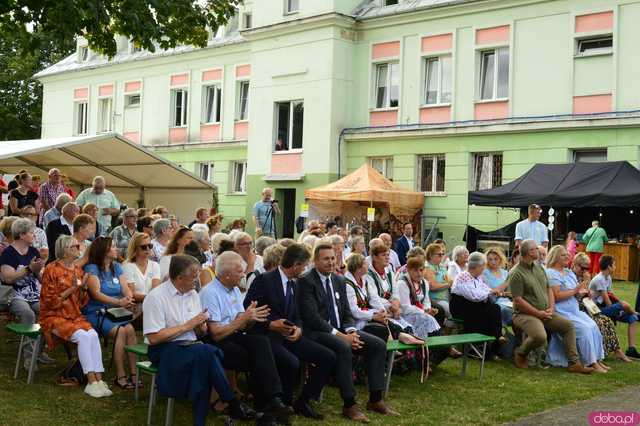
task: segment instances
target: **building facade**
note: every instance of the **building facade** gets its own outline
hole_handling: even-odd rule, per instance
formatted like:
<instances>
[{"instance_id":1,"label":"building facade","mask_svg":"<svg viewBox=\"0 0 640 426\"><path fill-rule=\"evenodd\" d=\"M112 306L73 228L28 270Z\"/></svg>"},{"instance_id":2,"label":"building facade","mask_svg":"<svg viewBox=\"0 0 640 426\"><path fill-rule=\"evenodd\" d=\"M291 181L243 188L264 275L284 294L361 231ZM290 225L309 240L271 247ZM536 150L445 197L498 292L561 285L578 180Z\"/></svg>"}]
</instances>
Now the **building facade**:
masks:
<instances>
[{"instance_id":1,"label":"building facade","mask_svg":"<svg viewBox=\"0 0 640 426\"><path fill-rule=\"evenodd\" d=\"M461 241L466 223L489 231L517 219L518 211L467 205L467 191L495 187L518 177L536 163L627 160L637 166L640 160L640 57L633 46L640 35L640 0L463 0L453 1L431 0L263 0L246 2L229 26L212 36L207 49L184 47L153 53L139 51L123 39L118 55L110 60L92 54L80 41L77 53L36 75L44 85L43 138L116 131L154 150L219 187L219 208L228 219L248 215L263 186L273 186L286 216L280 228L288 234L304 200L304 189L328 183L368 162L399 184L425 193L425 215L443 217L437 226L451 244Z\"/></svg>"}]
</instances>

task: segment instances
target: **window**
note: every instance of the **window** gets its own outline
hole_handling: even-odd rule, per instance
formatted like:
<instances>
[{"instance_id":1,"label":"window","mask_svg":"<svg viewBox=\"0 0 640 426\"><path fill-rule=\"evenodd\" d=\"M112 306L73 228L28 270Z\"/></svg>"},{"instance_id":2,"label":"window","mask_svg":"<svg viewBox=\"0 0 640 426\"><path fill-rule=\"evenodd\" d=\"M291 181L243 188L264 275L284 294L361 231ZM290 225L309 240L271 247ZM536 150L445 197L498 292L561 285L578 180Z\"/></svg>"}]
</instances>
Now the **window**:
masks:
<instances>
[{"instance_id":1,"label":"window","mask_svg":"<svg viewBox=\"0 0 640 426\"><path fill-rule=\"evenodd\" d=\"M89 50L88 46L79 46L77 52L77 58L78 62L86 62L89 58Z\"/></svg>"},{"instance_id":2,"label":"window","mask_svg":"<svg viewBox=\"0 0 640 426\"><path fill-rule=\"evenodd\" d=\"M249 90L249 81L241 81L238 85L238 101L236 118L238 121L247 120L248 118L248 112Z\"/></svg>"},{"instance_id":3,"label":"window","mask_svg":"<svg viewBox=\"0 0 640 426\"><path fill-rule=\"evenodd\" d=\"M286 9L286 13L295 13L299 11L299 0L285 0Z\"/></svg>"},{"instance_id":4,"label":"window","mask_svg":"<svg viewBox=\"0 0 640 426\"><path fill-rule=\"evenodd\" d=\"M419 191L432 194L440 193L444 193L445 189L445 157L444 153L439 155L430 155L419 157Z\"/></svg>"},{"instance_id":5,"label":"window","mask_svg":"<svg viewBox=\"0 0 640 426\"><path fill-rule=\"evenodd\" d=\"M385 177L390 180L393 180L393 157L373 157L369 159L369 161L371 166L379 172Z\"/></svg>"},{"instance_id":6,"label":"window","mask_svg":"<svg viewBox=\"0 0 640 426\"><path fill-rule=\"evenodd\" d=\"M575 163L582 162L607 162L607 149L600 149L598 150L577 150L573 151L573 160Z\"/></svg>"},{"instance_id":7,"label":"window","mask_svg":"<svg viewBox=\"0 0 640 426\"><path fill-rule=\"evenodd\" d=\"M396 5L398 4L398 0L382 0L383 6L387 6Z\"/></svg>"},{"instance_id":8,"label":"window","mask_svg":"<svg viewBox=\"0 0 640 426\"><path fill-rule=\"evenodd\" d=\"M393 108L398 107L399 95L399 63L384 63L376 65L376 91L375 108Z\"/></svg>"},{"instance_id":9,"label":"window","mask_svg":"<svg viewBox=\"0 0 640 426\"><path fill-rule=\"evenodd\" d=\"M171 91L171 105L172 109L171 114L171 127L180 127L187 126L188 95L188 91L183 89L175 89Z\"/></svg>"},{"instance_id":10,"label":"window","mask_svg":"<svg viewBox=\"0 0 640 426\"><path fill-rule=\"evenodd\" d=\"M110 98L105 98L99 99L98 108L98 132L104 133L113 131L113 98L109 97Z\"/></svg>"},{"instance_id":11,"label":"window","mask_svg":"<svg viewBox=\"0 0 640 426\"><path fill-rule=\"evenodd\" d=\"M474 155L473 168L474 166L472 188L475 190L480 190L489 189L500 186L502 183L502 153L478 153Z\"/></svg>"},{"instance_id":12,"label":"window","mask_svg":"<svg viewBox=\"0 0 640 426\"><path fill-rule=\"evenodd\" d=\"M82 102L76 102L74 105L74 131L75 135L86 135L88 132L88 104L87 100Z\"/></svg>"},{"instance_id":13,"label":"window","mask_svg":"<svg viewBox=\"0 0 640 426\"><path fill-rule=\"evenodd\" d=\"M232 172L233 172L232 181L232 193L246 193L246 162L234 162Z\"/></svg>"},{"instance_id":14,"label":"window","mask_svg":"<svg viewBox=\"0 0 640 426\"><path fill-rule=\"evenodd\" d=\"M210 162L205 162L201 163L198 163L198 175L201 179L209 182L213 182L214 163Z\"/></svg>"},{"instance_id":15,"label":"window","mask_svg":"<svg viewBox=\"0 0 640 426\"><path fill-rule=\"evenodd\" d=\"M243 18L243 27L244 29L248 29L252 28L252 14L250 13L244 13Z\"/></svg>"},{"instance_id":16,"label":"window","mask_svg":"<svg viewBox=\"0 0 640 426\"><path fill-rule=\"evenodd\" d=\"M452 77L451 56L443 56L445 57L429 58L425 59L425 85L424 104L428 105L437 104L442 104L451 103L452 81Z\"/></svg>"},{"instance_id":17,"label":"window","mask_svg":"<svg viewBox=\"0 0 640 426\"><path fill-rule=\"evenodd\" d=\"M125 96L125 108L135 108L139 107L141 102L141 98L140 94L131 94Z\"/></svg>"},{"instance_id":18,"label":"window","mask_svg":"<svg viewBox=\"0 0 640 426\"><path fill-rule=\"evenodd\" d=\"M577 40L577 55L584 55L606 53L611 53L613 44L613 38L612 34L607 36L595 37L593 38Z\"/></svg>"},{"instance_id":19,"label":"window","mask_svg":"<svg viewBox=\"0 0 640 426\"><path fill-rule=\"evenodd\" d=\"M276 126L277 132L274 151L280 151L294 149L302 149L303 135L304 104L303 101L293 101L289 102L280 102L276 103Z\"/></svg>"},{"instance_id":20,"label":"window","mask_svg":"<svg viewBox=\"0 0 640 426\"><path fill-rule=\"evenodd\" d=\"M507 98L509 89L509 48L505 47L497 49L481 52L480 77L480 100L490 100Z\"/></svg>"},{"instance_id":21,"label":"window","mask_svg":"<svg viewBox=\"0 0 640 426\"><path fill-rule=\"evenodd\" d=\"M202 100L203 98L202 114L203 112L202 121L204 123L220 123L221 105L221 89L219 85L209 85L203 87L203 93Z\"/></svg>"}]
</instances>

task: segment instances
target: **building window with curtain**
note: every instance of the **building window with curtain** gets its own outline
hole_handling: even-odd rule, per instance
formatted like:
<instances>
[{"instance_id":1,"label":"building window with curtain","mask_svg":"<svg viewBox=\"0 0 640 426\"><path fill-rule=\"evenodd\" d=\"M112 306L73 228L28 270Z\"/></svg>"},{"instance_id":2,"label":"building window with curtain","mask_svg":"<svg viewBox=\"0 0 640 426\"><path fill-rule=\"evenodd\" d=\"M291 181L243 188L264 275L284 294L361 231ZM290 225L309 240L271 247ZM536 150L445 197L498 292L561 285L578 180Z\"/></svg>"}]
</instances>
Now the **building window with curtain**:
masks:
<instances>
[{"instance_id":1,"label":"building window with curtain","mask_svg":"<svg viewBox=\"0 0 640 426\"><path fill-rule=\"evenodd\" d=\"M393 157L372 157L368 159L371 167L375 169L380 173L386 178L393 181Z\"/></svg>"},{"instance_id":2,"label":"building window with curtain","mask_svg":"<svg viewBox=\"0 0 640 426\"><path fill-rule=\"evenodd\" d=\"M480 70L479 93L480 100L495 100L508 98L509 94L509 47L503 47L496 49L480 52Z\"/></svg>"},{"instance_id":3,"label":"building window with curtain","mask_svg":"<svg viewBox=\"0 0 640 426\"><path fill-rule=\"evenodd\" d=\"M388 108L396 108L399 104L400 82L399 69L399 65L396 61L395 63L380 63L375 66L375 108L379 109Z\"/></svg>"},{"instance_id":4,"label":"building window with curtain","mask_svg":"<svg viewBox=\"0 0 640 426\"><path fill-rule=\"evenodd\" d=\"M425 58L424 69L424 92L423 103L426 105L447 104L451 103L452 83L452 75L451 56L444 56L440 57Z\"/></svg>"},{"instance_id":5,"label":"building window with curtain","mask_svg":"<svg viewBox=\"0 0 640 426\"><path fill-rule=\"evenodd\" d=\"M473 173L472 190L481 190L494 188L502 185L502 153L477 153L473 155Z\"/></svg>"}]
</instances>

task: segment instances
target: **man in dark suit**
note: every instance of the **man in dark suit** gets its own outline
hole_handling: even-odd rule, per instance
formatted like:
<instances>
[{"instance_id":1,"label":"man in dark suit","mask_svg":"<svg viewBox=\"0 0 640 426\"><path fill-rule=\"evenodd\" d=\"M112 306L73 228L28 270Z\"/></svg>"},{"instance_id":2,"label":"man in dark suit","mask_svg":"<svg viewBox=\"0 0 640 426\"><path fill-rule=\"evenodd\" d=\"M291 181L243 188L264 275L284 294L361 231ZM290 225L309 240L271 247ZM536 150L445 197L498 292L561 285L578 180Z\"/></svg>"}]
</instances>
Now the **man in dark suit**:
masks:
<instances>
[{"instance_id":1,"label":"man in dark suit","mask_svg":"<svg viewBox=\"0 0 640 426\"><path fill-rule=\"evenodd\" d=\"M60 218L52 221L47 225L46 229L47 243L49 247L49 257L47 263L50 263L57 259L55 248L55 243L60 235L73 235L73 221L79 213L79 208L75 202L69 202L63 206Z\"/></svg>"},{"instance_id":2,"label":"man in dark suit","mask_svg":"<svg viewBox=\"0 0 640 426\"><path fill-rule=\"evenodd\" d=\"M304 272L311 255L302 244L292 244L284 253L280 266L272 271L259 275L252 284L244 300L245 309L255 300L258 306L268 305L270 309L267 326L262 329L271 340L271 345L283 388L283 401L288 405L292 405L297 414L321 421L325 417L316 412L309 401L319 399L322 389L327 382L336 360L335 354L329 349L302 335L302 322L296 307L294 296L297 292L295 280ZM297 401L293 403L293 392L300 366L300 360L314 365L309 380L304 386Z\"/></svg>"},{"instance_id":3,"label":"man in dark suit","mask_svg":"<svg viewBox=\"0 0 640 426\"><path fill-rule=\"evenodd\" d=\"M397 253L400 264L402 266L406 264L407 260L406 253L414 246L413 235L413 228L411 223L408 222L403 225L403 235L396 241L395 248L395 252Z\"/></svg>"},{"instance_id":4,"label":"man in dark suit","mask_svg":"<svg viewBox=\"0 0 640 426\"><path fill-rule=\"evenodd\" d=\"M370 421L356 404L356 394L352 378L352 363L353 355L362 355L365 359L370 396L366 409L386 415L399 415L386 406L382 398L385 385L385 370L386 342L377 337L362 331L358 332L348 304L345 281L342 277L335 275L335 254L331 243L319 242L314 249L314 268L299 279L296 296L297 309L302 319L304 332L313 340L332 350L335 354L337 359L335 368L336 382L340 389L343 402L343 416L355 421L364 422Z\"/></svg>"}]
</instances>

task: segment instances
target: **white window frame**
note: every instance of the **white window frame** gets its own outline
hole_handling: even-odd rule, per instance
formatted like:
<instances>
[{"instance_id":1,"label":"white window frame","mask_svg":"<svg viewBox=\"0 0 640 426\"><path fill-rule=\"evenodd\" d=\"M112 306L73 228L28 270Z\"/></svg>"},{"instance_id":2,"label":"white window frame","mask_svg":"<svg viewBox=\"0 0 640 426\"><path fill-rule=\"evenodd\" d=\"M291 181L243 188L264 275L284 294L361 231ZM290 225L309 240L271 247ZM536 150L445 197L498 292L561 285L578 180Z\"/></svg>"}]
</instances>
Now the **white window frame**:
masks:
<instances>
[{"instance_id":1,"label":"white window frame","mask_svg":"<svg viewBox=\"0 0 640 426\"><path fill-rule=\"evenodd\" d=\"M423 70L424 68L423 84L422 105L427 106L450 105L453 94L453 62L452 55L447 54L445 55L433 56L425 57L423 60ZM436 82L437 84L436 103L428 103L428 83L430 75L429 74L429 62L438 61L438 73ZM452 75L450 76L451 84L449 95L451 99L448 101L443 101L442 96L443 96L442 87L443 78L442 63L444 59L448 60Z\"/></svg>"},{"instance_id":2,"label":"white window frame","mask_svg":"<svg viewBox=\"0 0 640 426\"><path fill-rule=\"evenodd\" d=\"M594 35L586 37L577 37L575 40L575 51L574 55L578 57L583 57L603 55L608 55L613 53L614 37L612 33L606 33L602 34ZM611 47L605 48L594 49L590 51L580 52L581 45L585 42L591 42L603 40L608 40L606 39L611 39Z\"/></svg>"},{"instance_id":3,"label":"white window frame","mask_svg":"<svg viewBox=\"0 0 640 426\"><path fill-rule=\"evenodd\" d=\"M396 60L392 61L384 61L373 63L373 70L374 77L373 86L373 110L385 110L398 109L400 104L401 86L400 66L399 61ZM378 92L379 84L378 86L380 70L382 66L387 66L386 85L386 92L382 107L378 105ZM398 93L397 106L391 106L391 96L390 98L392 83L392 75L391 71L392 65L397 65L398 79Z\"/></svg>"},{"instance_id":4,"label":"white window frame","mask_svg":"<svg viewBox=\"0 0 640 426\"><path fill-rule=\"evenodd\" d=\"M141 93L129 93L125 94L124 108L126 109L133 108L138 108L141 106L142 98ZM133 105L130 101L132 97L136 97L137 96L138 98L138 103L134 104Z\"/></svg>"},{"instance_id":5,"label":"white window frame","mask_svg":"<svg viewBox=\"0 0 640 426\"><path fill-rule=\"evenodd\" d=\"M604 161L608 161L608 147L593 149L573 149L571 153L572 155L571 161L574 163L578 163L578 157L584 154L604 154ZM581 161L584 162L592 162L590 161Z\"/></svg>"},{"instance_id":6,"label":"white window frame","mask_svg":"<svg viewBox=\"0 0 640 426\"><path fill-rule=\"evenodd\" d=\"M185 86L180 88L172 88L170 92L170 106L171 110L170 119L170 128L181 128L188 127L188 123L189 113L188 109L189 95L189 91ZM180 124L176 124L177 114L177 92L182 92L183 94L181 98L181 117Z\"/></svg>"},{"instance_id":7,"label":"white window frame","mask_svg":"<svg viewBox=\"0 0 640 426\"><path fill-rule=\"evenodd\" d=\"M383 7L392 6L398 5L400 2L399 0L392 0L395 2L390 4L387 2L390 0L382 0L382 5Z\"/></svg>"},{"instance_id":8,"label":"white window frame","mask_svg":"<svg viewBox=\"0 0 640 426\"><path fill-rule=\"evenodd\" d=\"M508 100L509 98L511 69L510 71L511 54L509 46L500 46L489 49L485 49L479 50L479 70L477 86L478 94L476 99L480 102L486 102ZM483 78L485 65L484 56L489 53L493 53L494 57L494 67L492 79L493 83L493 92L491 98L483 98ZM509 73L507 77L507 96L503 97L498 97L499 64L499 52L507 50L508 56L508 64L507 68Z\"/></svg>"},{"instance_id":9,"label":"white window frame","mask_svg":"<svg viewBox=\"0 0 640 426\"><path fill-rule=\"evenodd\" d=\"M286 15L298 13L300 10L300 0L284 0L284 14Z\"/></svg>"},{"instance_id":10,"label":"white window frame","mask_svg":"<svg viewBox=\"0 0 640 426\"><path fill-rule=\"evenodd\" d=\"M222 85L219 83L215 83L211 84L207 84L202 86L202 111L201 124L219 124L222 120ZM208 120L208 104L210 89L213 88L214 95L213 104L213 113L214 121ZM214 119L217 117L217 120Z\"/></svg>"},{"instance_id":11,"label":"white window frame","mask_svg":"<svg viewBox=\"0 0 640 426\"><path fill-rule=\"evenodd\" d=\"M114 100L113 96L106 96L98 98L98 133L108 133L113 131L114 125ZM104 119L104 115L103 110L105 101L107 104L108 111L107 113L108 117L108 121L107 126L105 126Z\"/></svg>"},{"instance_id":12,"label":"white window frame","mask_svg":"<svg viewBox=\"0 0 640 426\"><path fill-rule=\"evenodd\" d=\"M233 161L231 170L232 174L230 181L231 183L230 193L235 194L246 194L246 185L247 165L247 161ZM239 182L236 181L237 171L237 167L243 167L241 181ZM235 189L238 188L238 190Z\"/></svg>"},{"instance_id":13,"label":"white window frame","mask_svg":"<svg viewBox=\"0 0 640 426\"><path fill-rule=\"evenodd\" d=\"M207 162L201 162L197 163L198 170L197 168L198 177L201 179L211 183L215 182L214 181L214 162L209 161ZM206 178L202 176L204 175L203 171L206 170Z\"/></svg>"},{"instance_id":14,"label":"white window frame","mask_svg":"<svg viewBox=\"0 0 640 426\"><path fill-rule=\"evenodd\" d=\"M375 157L369 157L368 162L371 167L379 171L374 165L373 166L374 161L382 161L382 170L381 174L386 178L393 181L393 156L377 156Z\"/></svg>"},{"instance_id":15,"label":"white window frame","mask_svg":"<svg viewBox=\"0 0 640 426\"><path fill-rule=\"evenodd\" d=\"M293 141L294 119L294 109L297 104L302 104L304 112L304 101L299 99L300 100L287 101L275 102L275 132L274 137L273 152L298 152L302 151L304 144L304 113L303 111L302 135L303 139L302 142L302 146L299 148L292 148ZM278 136L279 124L279 106L282 104L289 104L289 115L288 138L285 142L287 149L282 151L275 151L275 144L277 140Z\"/></svg>"},{"instance_id":16,"label":"white window frame","mask_svg":"<svg viewBox=\"0 0 640 426\"><path fill-rule=\"evenodd\" d=\"M244 12L243 14L242 21L242 25L243 29L249 29L253 28L253 21L252 12ZM247 20L248 18L249 22L247 24Z\"/></svg>"},{"instance_id":17,"label":"white window frame","mask_svg":"<svg viewBox=\"0 0 640 426\"><path fill-rule=\"evenodd\" d=\"M82 63L87 62L89 59L90 54L88 45L79 45L77 49L77 62Z\"/></svg>"},{"instance_id":18,"label":"white window frame","mask_svg":"<svg viewBox=\"0 0 640 426\"><path fill-rule=\"evenodd\" d=\"M418 156L418 165L417 169L418 173L417 186L417 190L424 193L425 195L438 196L442 196L446 195L446 156L443 152L438 154L427 154ZM423 190L422 185L422 164L424 160L430 160L432 163L432 168L433 172L431 180L432 180L432 188L436 190L429 191ZM438 190L437 186L437 167L439 158L443 160L445 164L445 174L443 177L443 185L442 190Z\"/></svg>"},{"instance_id":19,"label":"white window frame","mask_svg":"<svg viewBox=\"0 0 640 426\"><path fill-rule=\"evenodd\" d=\"M471 186L471 190L475 191L476 190L491 189L502 185L503 178L504 160L504 156L503 152L471 152L472 158L472 170L471 174L472 178ZM496 167L495 166L495 158L496 154L501 156L500 168L500 182L494 182L495 173L492 169L492 174L491 178L492 180L490 188L479 188L478 184L477 167L477 163L480 158L486 156L492 156L492 168Z\"/></svg>"},{"instance_id":20,"label":"white window frame","mask_svg":"<svg viewBox=\"0 0 640 426\"><path fill-rule=\"evenodd\" d=\"M249 105L251 93L250 86L250 80L246 79L244 80L238 80L237 85L236 113L236 121L238 122L249 121ZM242 105L243 97L242 88L246 85L247 89L246 94L245 110L244 117L242 115Z\"/></svg>"},{"instance_id":21,"label":"white window frame","mask_svg":"<svg viewBox=\"0 0 640 426\"><path fill-rule=\"evenodd\" d=\"M82 136L88 134L88 117L89 103L87 99L79 100L74 102L74 107L73 111L74 115L73 126L73 132L74 136ZM82 108L82 112L80 111Z\"/></svg>"}]
</instances>

